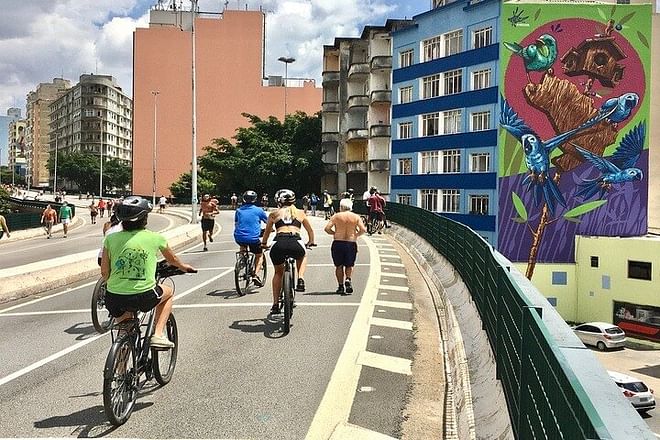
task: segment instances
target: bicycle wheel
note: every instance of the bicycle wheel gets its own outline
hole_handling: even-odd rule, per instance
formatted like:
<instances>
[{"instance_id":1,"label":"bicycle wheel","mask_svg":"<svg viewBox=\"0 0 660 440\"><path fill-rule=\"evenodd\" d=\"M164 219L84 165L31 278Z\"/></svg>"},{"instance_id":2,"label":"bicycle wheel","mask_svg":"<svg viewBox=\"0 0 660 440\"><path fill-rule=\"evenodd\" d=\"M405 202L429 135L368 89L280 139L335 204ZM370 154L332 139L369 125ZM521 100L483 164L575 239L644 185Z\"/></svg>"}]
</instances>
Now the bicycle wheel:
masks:
<instances>
[{"instance_id":1,"label":"bicycle wheel","mask_svg":"<svg viewBox=\"0 0 660 440\"><path fill-rule=\"evenodd\" d=\"M170 314L167 321L165 333L170 341L174 342L175 346L173 348L165 350L155 349L152 348L153 368L154 377L160 385L165 385L170 382L176 365L178 349L178 331L176 321L173 314Z\"/></svg>"},{"instance_id":2,"label":"bicycle wheel","mask_svg":"<svg viewBox=\"0 0 660 440\"><path fill-rule=\"evenodd\" d=\"M99 279L94 287L91 300L91 316L93 325L96 331L102 334L108 331L112 327L113 319L105 309L105 302L106 284L105 279ZM105 319L101 318L106 315Z\"/></svg>"},{"instance_id":3,"label":"bicycle wheel","mask_svg":"<svg viewBox=\"0 0 660 440\"><path fill-rule=\"evenodd\" d=\"M266 255L262 253L262 266L260 272L258 274L264 285L266 284L267 270L267 262Z\"/></svg>"},{"instance_id":4,"label":"bicycle wheel","mask_svg":"<svg viewBox=\"0 0 660 440\"><path fill-rule=\"evenodd\" d=\"M249 285L250 281L250 277L248 273L248 270L245 257L242 256L237 259L235 266L234 271L235 288L239 296L243 296L247 293L247 289Z\"/></svg>"},{"instance_id":5,"label":"bicycle wheel","mask_svg":"<svg viewBox=\"0 0 660 440\"><path fill-rule=\"evenodd\" d=\"M292 272L285 272L283 280L282 295L283 327L283 333L288 335L290 328L290 322L292 314L293 298L293 290L294 288Z\"/></svg>"},{"instance_id":6,"label":"bicycle wheel","mask_svg":"<svg viewBox=\"0 0 660 440\"><path fill-rule=\"evenodd\" d=\"M138 385L138 379L135 350L134 346L130 337L126 334L113 343L107 357L104 370L103 398L105 414L112 425L118 426L124 424L130 417L137 397Z\"/></svg>"}]
</instances>

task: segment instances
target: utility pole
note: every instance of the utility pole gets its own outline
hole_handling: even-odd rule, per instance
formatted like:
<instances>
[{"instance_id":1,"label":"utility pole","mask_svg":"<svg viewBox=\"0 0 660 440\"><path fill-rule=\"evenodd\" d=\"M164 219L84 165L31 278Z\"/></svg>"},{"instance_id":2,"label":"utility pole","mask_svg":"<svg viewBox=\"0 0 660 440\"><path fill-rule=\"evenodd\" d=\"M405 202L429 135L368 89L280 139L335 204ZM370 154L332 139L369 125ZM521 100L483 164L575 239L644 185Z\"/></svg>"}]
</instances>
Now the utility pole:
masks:
<instances>
[{"instance_id":1,"label":"utility pole","mask_svg":"<svg viewBox=\"0 0 660 440\"><path fill-rule=\"evenodd\" d=\"M191 195L192 223L197 223L197 203L198 199L197 188L197 170L196 121L196 88L195 90L196 74L195 66L196 60L196 49L195 26L195 18L198 6L198 0L191 0L191 19L192 49L192 133L192 159L191 182Z\"/></svg>"},{"instance_id":2,"label":"utility pole","mask_svg":"<svg viewBox=\"0 0 660 440\"><path fill-rule=\"evenodd\" d=\"M160 91L153 91L151 92L154 97L154 132L153 155L153 160L152 191L152 205L155 206L156 204L156 172L157 150L157 97Z\"/></svg>"}]
</instances>

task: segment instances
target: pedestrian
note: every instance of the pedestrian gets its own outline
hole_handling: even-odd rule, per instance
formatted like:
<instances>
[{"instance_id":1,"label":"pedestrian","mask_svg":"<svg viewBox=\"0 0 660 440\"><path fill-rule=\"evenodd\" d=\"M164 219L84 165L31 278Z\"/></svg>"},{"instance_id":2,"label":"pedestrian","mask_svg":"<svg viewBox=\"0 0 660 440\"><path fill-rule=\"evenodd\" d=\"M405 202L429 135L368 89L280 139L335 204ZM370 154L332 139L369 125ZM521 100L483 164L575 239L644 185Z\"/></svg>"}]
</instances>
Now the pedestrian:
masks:
<instances>
[{"instance_id":1,"label":"pedestrian","mask_svg":"<svg viewBox=\"0 0 660 440\"><path fill-rule=\"evenodd\" d=\"M91 223L94 224L96 224L96 220L98 213L98 209L94 202L90 202L92 203L88 206L90 213Z\"/></svg>"},{"instance_id":2,"label":"pedestrian","mask_svg":"<svg viewBox=\"0 0 660 440\"><path fill-rule=\"evenodd\" d=\"M159 213L161 213L161 215L164 211L166 206L167 200L164 195L160 195L162 196L159 199Z\"/></svg>"},{"instance_id":3,"label":"pedestrian","mask_svg":"<svg viewBox=\"0 0 660 440\"><path fill-rule=\"evenodd\" d=\"M6 221L5 217L2 215L0 215L0 239L6 234L9 239L10 237L10 232L8 227Z\"/></svg>"},{"instance_id":4,"label":"pedestrian","mask_svg":"<svg viewBox=\"0 0 660 440\"><path fill-rule=\"evenodd\" d=\"M304 213L307 214L307 212L309 208L309 204L310 200L309 195L307 192L302 198L302 205Z\"/></svg>"},{"instance_id":5,"label":"pedestrian","mask_svg":"<svg viewBox=\"0 0 660 440\"><path fill-rule=\"evenodd\" d=\"M111 216L113 212L113 208L115 204L114 205L114 200L111 198L109 198L106 204L106 209L109 217L110 216Z\"/></svg>"},{"instance_id":6,"label":"pedestrian","mask_svg":"<svg viewBox=\"0 0 660 440\"><path fill-rule=\"evenodd\" d=\"M316 211L319 200L318 196L313 192L312 191L310 198L311 215L314 216L316 216Z\"/></svg>"},{"instance_id":7,"label":"pedestrian","mask_svg":"<svg viewBox=\"0 0 660 440\"><path fill-rule=\"evenodd\" d=\"M238 198L236 194L237 193L232 193L231 200L231 206L232 210L236 210L237 206Z\"/></svg>"},{"instance_id":8,"label":"pedestrian","mask_svg":"<svg viewBox=\"0 0 660 440\"><path fill-rule=\"evenodd\" d=\"M360 217L351 211L353 203L350 199L345 198L340 200L339 206L340 212L333 215L328 222L324 229L325 232L333 236L333 242L331 248L331 253L335 270L336 279L338 283L338 287L336 293L343 295L351 294L353 292L352 279L352 275L358 250L357 243L357 239L367 231Z\"/></svg>"},{"instance_id":9,"label":"pedestrian","mask_svg":"<svg viewBox=\"0 0 660 440\"><path fill-rule=\"evenodd\" d=\"M269 198L267 193L263 193L261 200L261 205L264 210L267 210L269 203Z\"/></svg>"},{"instance_id":10,"label":"pedestrian","mask_svg":"<svg viewBox=\"0 0 660 440\"><path fill-rule=\"evenodd\" d=\"M212 201L209 194L204 194L200 205L199 214L201 217L201 222L203 246L203 251L208 251L207 244L207 235L209 242L213 242L212 236L215 223L214 216L219 213L217 208L217 204Z\"/></svg>"},{"instance_id":11,"label":"pedestrian","mask_svg":"<svg viewBox=\"0 0 660 440\"><path fill-rule=\"evenodd\" d=\"M55 223L57 219L57 213L49 203L44 211L43 211L41 219L41 223L44 224L44 228L47 234L47 239L52 238L52 228Z\"/></svg>"},{"instance_id":12,"label":"pedestrian","mask_svg":"<svg viewBox=\"0 0 660 440\"><path fill-rule=\"evenodd\" d=\"M63 226L64 238L67 238L68 230L68 225L70 224L72 216L72 211L65 200L61 205L59 212L59 222L61 222Z\"/></svg>"},{"instance_id":13,"label":"pedestrian","mask_svg":"<svg viewBox=\"0 0 660 440\"><path fill-rule=\"evenodd\" d=\"M99 198L98 207L101 219L102 217L103 219L105 212L106 206L106 202L102 199L104 198Z\"/></svg>"},{"instance_id":14,"label":"pedestrian","mask_svg":"<svg viewBox=\"0 0 660 440\"><path fill-rule=\"evenodd\" d=\"M325 219L329 221L330 217L334 214L333 204L333 200L332 197L327 190L324 190L323 195L323 206L325 213Z\"/></svg>"}]
</instances>

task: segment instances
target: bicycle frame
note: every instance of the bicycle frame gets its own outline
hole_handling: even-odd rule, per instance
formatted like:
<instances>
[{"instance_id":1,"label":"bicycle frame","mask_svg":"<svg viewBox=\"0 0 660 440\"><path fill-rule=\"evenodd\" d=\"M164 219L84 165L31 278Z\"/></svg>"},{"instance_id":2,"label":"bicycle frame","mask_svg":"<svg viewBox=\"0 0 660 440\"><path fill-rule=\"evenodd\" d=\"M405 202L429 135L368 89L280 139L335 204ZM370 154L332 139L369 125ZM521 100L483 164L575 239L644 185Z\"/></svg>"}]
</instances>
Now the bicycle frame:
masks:
<instances>
[{"instance_id":1,"label":"bicycle frame","mask_svg":"<svg viewBox=\"0 0 660 440\"><path fill-rule=\"evenodd\" d=\"M128 320L130 325L126 337L131 338L136 355L137 374L140 376L145 372L149 375L150 371L149 365L151 348L149 343L149 339L154 332L155 328L155 307L140 317L137 312L133 312L133 317L114 326L112 330L112 344L120 338L118 337L120 329L116 326L123 326ZM142 334L141 327L146 326L146 331Z\"/></svg>"}]
</instances>

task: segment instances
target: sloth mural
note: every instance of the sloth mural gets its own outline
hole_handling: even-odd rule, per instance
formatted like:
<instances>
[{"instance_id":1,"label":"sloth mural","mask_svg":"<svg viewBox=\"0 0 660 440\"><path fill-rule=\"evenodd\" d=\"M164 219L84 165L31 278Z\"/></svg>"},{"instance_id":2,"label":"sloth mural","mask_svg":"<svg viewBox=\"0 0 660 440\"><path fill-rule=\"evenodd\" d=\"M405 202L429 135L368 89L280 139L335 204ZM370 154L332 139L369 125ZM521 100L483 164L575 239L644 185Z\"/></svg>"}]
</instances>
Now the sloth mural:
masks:
<instances>
[{"instance_id":1,"label":"sloth mural","mask_svg":"<svg viewBox=\"0 0 660 440\"><path fill-rule=\"evenodd\" d=\"M625 236L644 235L647 231L648 159L648 133L650 82L651 5L521 4L503 4L500 81L499 160L499 250L512 261L527 262L526 276L531 279L537 263L574 263L574 235Z\"/></svg>"}]
</instances>

